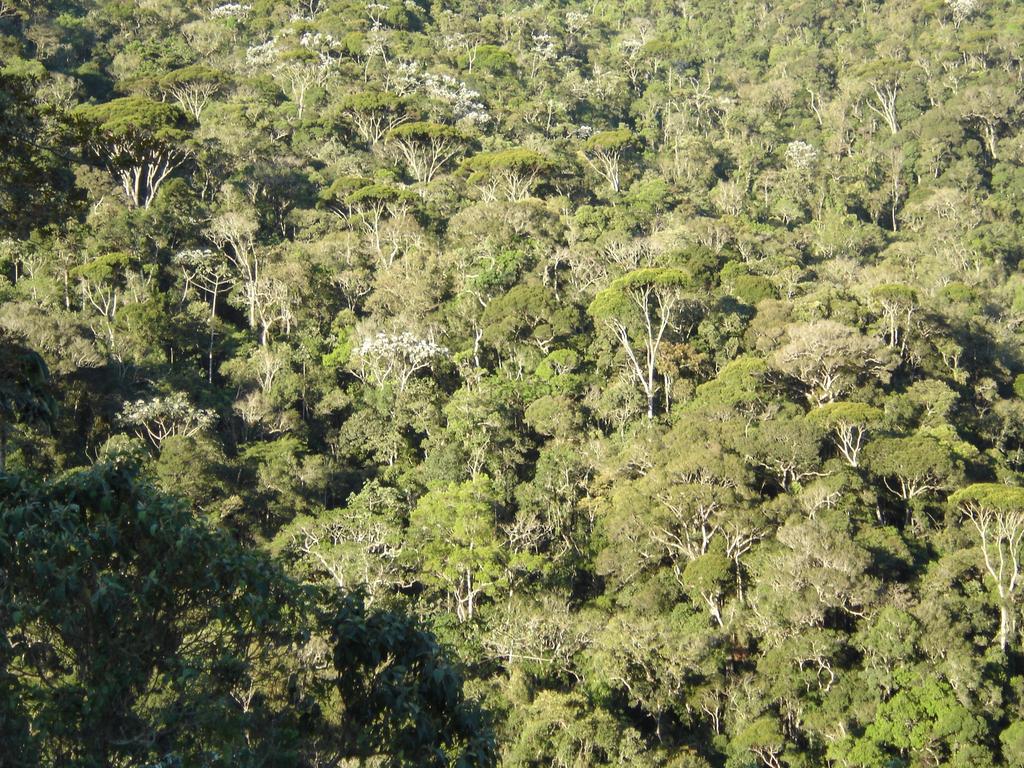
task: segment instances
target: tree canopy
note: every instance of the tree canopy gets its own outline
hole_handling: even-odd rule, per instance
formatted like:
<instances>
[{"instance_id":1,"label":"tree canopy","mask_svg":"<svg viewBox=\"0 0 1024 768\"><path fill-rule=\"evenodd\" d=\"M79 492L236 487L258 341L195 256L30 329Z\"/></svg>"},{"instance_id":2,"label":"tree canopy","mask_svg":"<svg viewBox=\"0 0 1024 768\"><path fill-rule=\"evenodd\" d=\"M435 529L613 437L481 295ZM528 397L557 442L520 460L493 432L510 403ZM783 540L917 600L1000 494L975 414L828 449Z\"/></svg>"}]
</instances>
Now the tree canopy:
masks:
<instances>
[{"instance_id":1,"label":"tree canopy","mask_svg":"<svg viewBox=\"0 0 1024 768\"><path fill-rule=\"evenodd\" d=\"M1024 482L1024 5L1008 0L901 0L897 2L714 0L356 2L352 0L0 0L0 766L446 766L704 768L1024 766L1023 604Z\"/></svg>"}]
</instances>

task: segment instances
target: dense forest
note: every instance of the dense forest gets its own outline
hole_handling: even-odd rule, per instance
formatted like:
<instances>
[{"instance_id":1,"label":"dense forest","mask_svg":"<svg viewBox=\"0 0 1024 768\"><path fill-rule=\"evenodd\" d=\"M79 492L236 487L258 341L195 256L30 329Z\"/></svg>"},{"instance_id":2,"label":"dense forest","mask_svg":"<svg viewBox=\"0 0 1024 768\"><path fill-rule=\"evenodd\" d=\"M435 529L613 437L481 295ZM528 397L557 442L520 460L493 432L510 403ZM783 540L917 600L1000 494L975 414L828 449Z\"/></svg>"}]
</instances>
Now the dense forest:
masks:
<instances>
[{"instance_id":1,"label":"dense forest","mask_svg":"<svg viewBox=\"0 0 1024 768\"><path fill-rule=\"evenodd\" d=\"M1024 272L1024 5L1010 0L242 0L0 0L0 766L501 766L505 768L892 768L1024 766Z\"/></svg>"}]
</instances>

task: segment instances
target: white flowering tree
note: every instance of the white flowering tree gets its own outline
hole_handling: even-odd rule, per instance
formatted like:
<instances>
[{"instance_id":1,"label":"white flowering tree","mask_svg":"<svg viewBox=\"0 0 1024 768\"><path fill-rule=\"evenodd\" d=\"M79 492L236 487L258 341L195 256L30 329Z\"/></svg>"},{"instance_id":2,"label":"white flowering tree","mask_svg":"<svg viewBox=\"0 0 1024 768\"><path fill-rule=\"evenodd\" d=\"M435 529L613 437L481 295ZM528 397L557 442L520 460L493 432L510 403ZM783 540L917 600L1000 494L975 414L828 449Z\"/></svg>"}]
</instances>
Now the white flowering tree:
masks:
<instances>
[{"instance_id":1,"label":"white flowering tree","mask_svg":"<svg viewBox=\"0 0 1024 768\"><path fill-rule=\"evenodd\" d=\"M420 79L420 90L430 99L437 103L441 111L450 113L452 118L461 123L479 126L490 122L490 116L481 100L479 92L469 88L465 83L445 74L426 73Z\"/></svg>"},{"instance_id":2,"label":"white flowering tree","mask_svg":"<svg viewBox=\"0 0 1024 768\"><path fill-rule=\"evenodd\" d=\"M247 18L252 9L252 5L232 2L218 5L212 8L209 13L210 19L243 19Z\"/></svg>"},{"instance_id":3,"label":"white flowering tree","mask_svg":"<svg viewBox=\"0 0 1024 768\"><path fill-rule=\"evenodd\" d=\"M797 171L806 171L813 167L818 157L817 150L811 145L801 140L795 140L788 144L786 150L786 166Z\"/></svg>"},{"instance_id":4,"label":"white flowering tree","mask_svg":"<svg viewBox=\"0 0 1024 768\"><path fill-rule=\"evenodd\" d=\"M470 88L463 82L447 74L427 72L416 62L399 62L388 71L387 90L400 96L420 95L428 100L430 116L435 120L450 120L466 126L481 126L491 122L491 117L481 99L481 94Z\"/></svg>"},{"instance_id":5,"label":"white flowering tree","mask_svg":"<svg viewBox=\"0 0 1024 768\"><path fill-rule=\"evenodd\" d=\"M976 13L978 9L978 4L977 0L946 0L946 5L950 10L953 16L954 26L958 29L964 21L968 19Z\"/></svg>"},{"instance_id":6,"label":"white flowering tree","mask_svg":"<svg viewBox=\"0 0 1024 768\"><path fill-rule=\"evenodd\" d=\"M163 441L172 436L193 436L211 425L215 418L213 410L201 409L193 405L184 393L177 392L167 396L159 396L146 400L136 400L125 404L119 417L120 423L132 428L138 436L149 441L159 450Z\"/></svg>"},{"instance_id":7,"label":"white flowering tree","mask_svg":"<svg viewBox=\"0 0 1024 768\"><path fill-rule=\"evenodd\" d=\"M246 59L250 67L256 70L268 70L289 96L296 107L298 120L303 118L309 93L313 88L325 86L338 72L342 51L342 42L329 33L305 32L296 38L292 35L283 35L251 47L247 50Z\"/></svg>"},{"instance_id":8,"label":"white flowering tree","mask_svg":"<svg viewBox=\"0 0 1024 768\"><path fill-rule=\"evenodd\" d=\"M363 339L353 351L350 363L351 370L361 380L380 388L390 383L394 384L399 392L403 392L415 374L430 367L435 361L448 355L450 350L430 339L421 338L410 332L393 334L380 332Z\"/></svg>"}]
</instances>

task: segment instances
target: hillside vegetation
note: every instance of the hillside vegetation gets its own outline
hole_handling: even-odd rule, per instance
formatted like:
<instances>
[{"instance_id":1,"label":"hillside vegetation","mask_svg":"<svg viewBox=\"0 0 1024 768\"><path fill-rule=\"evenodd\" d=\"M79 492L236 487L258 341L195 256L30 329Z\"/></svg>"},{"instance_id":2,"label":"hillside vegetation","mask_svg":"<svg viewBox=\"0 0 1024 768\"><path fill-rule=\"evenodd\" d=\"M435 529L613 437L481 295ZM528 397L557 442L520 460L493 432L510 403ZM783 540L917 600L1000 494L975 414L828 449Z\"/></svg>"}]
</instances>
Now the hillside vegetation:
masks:
<instances>
[{"instance_id":1,"label":"hillside vegetation","mask_svg":"<svg viewBox=\"0 0 1024 768\"><path fill-rule=\"evenodd\" d=\"M0 0L0 766L436 766L702 768L971 768L1024 766L1024 353L1024 5L1010 0L590 0L370 0Z\"/></svg>"}]
</instances>

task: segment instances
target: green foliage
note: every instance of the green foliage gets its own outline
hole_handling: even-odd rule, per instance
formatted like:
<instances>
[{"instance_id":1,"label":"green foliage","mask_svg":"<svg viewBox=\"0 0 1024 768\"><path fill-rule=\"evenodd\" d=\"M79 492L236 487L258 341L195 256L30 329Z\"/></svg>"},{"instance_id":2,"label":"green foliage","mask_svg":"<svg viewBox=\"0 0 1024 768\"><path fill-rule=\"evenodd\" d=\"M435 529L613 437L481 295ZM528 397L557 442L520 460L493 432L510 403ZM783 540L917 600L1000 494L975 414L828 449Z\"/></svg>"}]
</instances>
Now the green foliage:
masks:
<instances>
[{"instance_id":1,"label":"green foliage","mask_svg":"<svg viewBox=\"0 0 1024 768\"><path fill-rule=\"evenodd\" d=\"M5 630L5 646L41 643L39 655L15 651L8 668L32 680L16 687L22 705L35 723L40 753L84 765L104 765L127 759L160 759L155 734L170 726L181 734L167 752L194 760L219 733L227 738L216 748L245 762L289 748L276 733L259 736L259 722L272 714L265 709L246 719L228 703L230 691L246 677L249 654L264 645L285 641L295 624L293 586L269 572L259 554L244 552L191 520L189 513L173 501L153 496L136 482L130 461L119 460L74 474L46 488L35 488L10 476L3 491L4 615L10 617ZM260 745L247 745L246 733Z\"/></svg>"},{"instance_id":2,"label":"green foliage","mask_svg":"<svg viewBox=\"0 0 1024 768\"><path fill-rule=\"evenodd\" d=\"M616 130L597 132L583 143L585 150L598 151L620 151L628 146L633 142L634 138L631 132L625 128L621 128Z\"/></svg>"},{"instance_id":3,"label":"green foliage","mask_svg":"<svg viewBox=\"0 0 1024 768\"><path fill-rule=\"evenodd\" d=\"M38 70L33 72L20 71L13 61L0 71L0 162L0 233L25 236L32 230L75 213L75 205L78 194L65 155L69 132L63 120L55 120L33 99L40 80Z\"/></svg>"},{"instance_id":4,"label":"green foliage","mask_svg":"<svg viewBox=\"0 0 1024 768\"><path fill-rule=\"evenodd\" d=\"M999 1L865 2L381 3L311 0L200 3L165 0L0 0L0 454L7 470L4 527L0 572L0 764L188 765L465 765L771 768L1019 765L1024 701L1020 647L1024 442L1024 163L1019 51L1024 9ZM127 509L106 510L82 489L104 485Z\"/></svg>"},{"instance_id":5,"label":"green foliage","mask_svg":"<svg viewBox=\"0 0 1024 768\"><path fill-rule=\"evenodd\" d=\"M997 483L975 483L952 494L949 499L951 504L973 503L986 508L999 511L1017 511L1024 510L1024 489Z\"/></svg>"},{"instance_id":6,"label":"green foliage","mask_svg":"<svg viewBox=\"0 0 1024 768\"><path fill-rule=\"evenodd\" d=\"M500 545L496 523L498 498L490 480L484 475L467 482L431 491L422 497L410 514L410 542L417 570L426 584L432 587L449 601L461 621L471 621L475 616L481 597L493 597L499 589L504 576L503 564L504 554Z\"/></svg>"},{"instance_id":7,"label":"green foliage","mask_svg":"<svg viewBox=\"0 0 1024 768\"><path fill-rule=\"evenodd\" d=\"M57 407L50 384L50 374L45 362L40 355L7 332L0 329L0 474L5 470L9 438L17 425L32 425L41 426L54 423L57 413Z\"/></svg>"},{"instance_id":8,"label":"green foliage","mask_svg":"<svg viewBox=\"0 0 1024 768\"><path fill-rule=\"evenodd\" d=\"M346 703L344 715L353 744L352 754L361 758L383 756L382 765L393 768L417 766L467 768L494 765L495 751L485 716L463 694L461 673L446 660L435 638L401 615L368 613L356 597L343 604L332 621L330 638L334 649L333 663L337 674L337 688Z\"/></svg>"},{"instance_id":9,"label":"green foliage","mask_svg":"<svg viewBox=\"0 0 1024 768\"><path fill-rule=\"evenodd\" d=\"M138 479L136 463L122 455L40 487L11 475L0 480L0 552L4 553L0 610L4 657L0 721L12 734L4 750L12 765L28 765L35 755L69 765L96 766L135 761L166 761L215 765L307 764L308 756L324 750L348 758L383 755L385 765L490 765L494 756L485 721L463 695L459 673L445 661L434 639L403 616L367 612L358 596L329 600L321 613L304 590L258 552L244 550L227 536L198 522L180 502L158 494ZM330 679L288 659L321 635L333 651L334 687L344 703L345 726L330 727L322 708L334 699L322 686ZM248 707L238 707L239 696L248 696Z\"/></svg>"},{"instance_id":10,"label":"green foliage","mask_svg":"<svg viewBox=\"0 0 1024 768\"><path fill-rule=\"evenodd\" d=\"M398 126L390 131L389 138L393 140L404 140L412 142L427 143L433 141L452 139L462 140L463 135L457 128L441 124L423 121Z\"/></svg>"},{"instance_id":11,"label":"green foliage","mask_svg":"<svg viewBox=\"0 0 1024 768\"><path fill-rule=\"evenodd\" d=\"M176 106L142 97L132 96L92 105L83 105L77 109L76 114L81 120L95 127L101 136L100 140L123 141L156 144L169 144L183 141L186 137L184 114Z\"/></svg>"},{"instance_id":12,"label":"green foliage","mask_svg":"<svg viewBox=\"0 0 1024 768\"><path fill-rule=\"evenodd\" d=\"M992 757L986 748L978 744L985 729L981 718L958 701L949 683L941 679L930 679L915 683L911 674L902 674L899 691L878 708L875 718L844 757L852 765L868 768L889 765L901 754L916 762L926 755L939 755L951 765L962 766L974 765L978 761L991 761Z\"/></svg>"}]
</instances>

